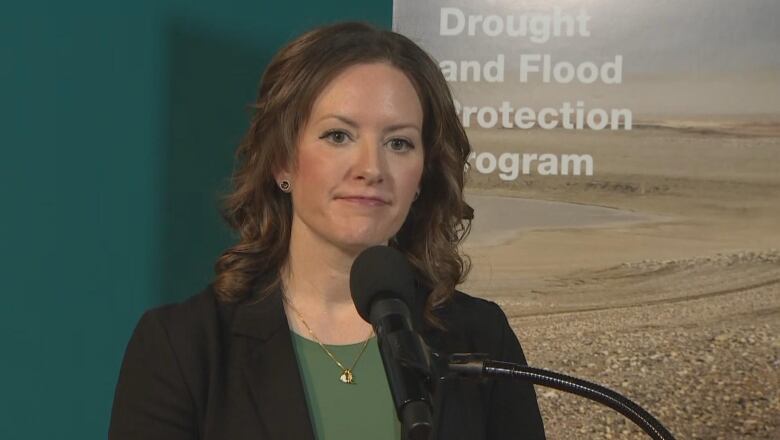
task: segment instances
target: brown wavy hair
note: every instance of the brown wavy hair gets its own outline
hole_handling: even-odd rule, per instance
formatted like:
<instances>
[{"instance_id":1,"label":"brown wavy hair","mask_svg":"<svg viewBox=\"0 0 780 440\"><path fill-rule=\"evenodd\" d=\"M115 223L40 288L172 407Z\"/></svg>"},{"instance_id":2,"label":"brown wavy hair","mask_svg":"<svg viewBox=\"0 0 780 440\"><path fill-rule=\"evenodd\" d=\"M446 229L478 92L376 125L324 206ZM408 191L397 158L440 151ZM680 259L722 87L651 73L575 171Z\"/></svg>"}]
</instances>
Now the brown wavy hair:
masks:
<instances>
[{"instance_id":1,"label":"brown wavy hair","mask_svg":"<svg viewBox=\"0 0 780 440\"><path fill-rule=\"evenodd\" d=\"M449 88L435 61L417 45L404 36L363 23L346 22L316 28L291 41L274 56L262 77L250 127L236 152L236 165L232 177L232 191L225 196L222 212L224 219L238 234L239 242L222 253L215 265L216 275L213 286L219 300L227 302L239 301L257 290L263 298L280 285L280 271L287 260L292 218L292 202L289 195L279 190L274 173L295 161L297 138L319 94L334 77L348 67L362 63L385 62L404 72L415 88L423 109L422 141L425 154L420 196L412 205L404 224L389 244L404 254L416 270L417 279L430 290L425 309L425 318L428 323L442 327L431 311L446 302L454 293L455 286L464 280L470 268L470 260L460 252L460 244L470 230L472 210L463 199L464 169L471 147L457 115Z\"/></svg>"}]
</instances>

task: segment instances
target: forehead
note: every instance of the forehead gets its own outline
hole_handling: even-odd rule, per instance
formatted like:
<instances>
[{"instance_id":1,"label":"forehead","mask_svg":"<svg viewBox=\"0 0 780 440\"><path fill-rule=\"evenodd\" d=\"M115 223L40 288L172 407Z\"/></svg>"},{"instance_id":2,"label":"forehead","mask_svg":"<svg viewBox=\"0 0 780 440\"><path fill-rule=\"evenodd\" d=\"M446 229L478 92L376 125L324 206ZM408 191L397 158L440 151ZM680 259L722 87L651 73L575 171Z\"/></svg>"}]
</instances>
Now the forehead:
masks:
<instances>
[{"instance_id":1,"label":"forehead","mask_svg":"<svg viewBox=\"0 0 780 440\"><path fill-rule=\"evenodd\" d=\"M376 122L386 119L392 119L394 123L401 119L411 123L421 124L423 116L422 107L416 89L405 73L390 64L378 62L353 65L344 69L328 82L314 101L310 117L315 120L329 114L334 113L353 118Z\"/></svg>"}]
</instances>

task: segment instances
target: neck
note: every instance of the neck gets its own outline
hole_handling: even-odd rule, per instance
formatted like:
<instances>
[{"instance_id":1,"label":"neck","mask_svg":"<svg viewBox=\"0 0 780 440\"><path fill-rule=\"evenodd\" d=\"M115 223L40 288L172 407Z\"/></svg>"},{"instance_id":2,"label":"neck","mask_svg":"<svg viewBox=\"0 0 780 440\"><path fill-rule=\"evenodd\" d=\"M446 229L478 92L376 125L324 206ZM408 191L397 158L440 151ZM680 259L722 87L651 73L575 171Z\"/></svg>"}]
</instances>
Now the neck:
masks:
<instances>
[{"instance_id":1,"label":"neck","mask_svg":"<svg viewBox=\"0 0 780 440\"><path fill-rule=\"evenodd\" d=\"M305 226L297 225L294 221L290 242L288 260L281 272L285 297L301 315L320 341L324 343L343 344L359 342L365 339L370 331L370 325L360 318L352 300L349 285L350 268L358 252L342 249L324 241L310 232ZM296 314L288 311L288 321L295 332L305 337L311 336Z\"/></svg>"},{"instance_id":2,"label":"neck","mask_svg":"<svg viewBox=\"0 0 780 440\"><path fill-rule=\"evenodd\" d=\"M322 308L337 307L352 303L349 287L349 274L354 257L336 248L323 246L317 246L313 240L303 239L298 235L292 233L290 245L288 260L282 271L282 278L288 299L293 299L310 304L316 304Z\"/></svg>"}]
</instances>

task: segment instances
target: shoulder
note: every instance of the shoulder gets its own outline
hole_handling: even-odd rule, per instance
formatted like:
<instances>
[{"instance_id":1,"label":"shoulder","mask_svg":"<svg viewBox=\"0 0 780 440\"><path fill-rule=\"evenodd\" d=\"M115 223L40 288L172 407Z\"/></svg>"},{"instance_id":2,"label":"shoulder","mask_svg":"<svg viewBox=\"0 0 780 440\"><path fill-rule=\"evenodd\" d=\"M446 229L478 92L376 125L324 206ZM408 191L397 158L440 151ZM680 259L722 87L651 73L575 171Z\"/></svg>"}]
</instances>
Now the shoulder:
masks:
<instances>
[{"instance_id":1,"label":"shoulder","mask_svg":"<svg viewBox=\"0 0 780 440\"><path fill-rule=\"evenodd\" d=\"M498 304L492 301L474 296L458 290L456 290L452 298L440 308L436 310L436 314L446 321L453 325L471 330L478 328L486 328L494 329L501 328L506 324L507 319L505 314Z\"/></svg>"},{"instance_id":2,"label":"shoulder","mask_svg":"<svg viewBox=\"0 0 780 440\"><path fill-rule=\"evenodd\" d=\"M197 429L193 420L199 415L203 416L210 387L215 381L220 371L226 338L223 329L228 322L223 318L231 307L220 305L212 289L208 286L200 292L181 302L162 305L148 310L141 316L126 347L115 391L109 438L124 438L190 438Z\"/></svg>"},{"instance_id":3,"label":"shoulder","mask_svg":"<svg viewBox=\"0 0 780 440\"><path fill-rule=\"evenodd\" d=\"M492 301L482 298L476 297L459 290L456 290L451 302L455 306L479 315L504 316L504 313L498 304Z\"/></svg>"},{"instance_id":4,"label":"shoulder","mask_svg":"<svg viewBox=\"0 0 780 440\"><path fill-rule=\"evenodd\" d=\"M144 313L156 319L166 322L175 322L182 323L190 321L201 315L215 312L217 307L217 300L211 285L210 284L199 292L181 301L164 304L151 308Z\"/></svg>"},{"instance_id":5,"label":"shoulder","mask_svg":"<svg viewBox=\"0 0 780 440\"><path fill-rule=\"evenodd\" d=\"M431 331L432 341L448 352L481 352L490 354L495 357L500 356L505 350L507 342L517 341L505 314L498 304L489 300L473 296L461 291L456 290L452 298L440 307L434 310L434 314L439 318L444 326L445 331Z\"/></svg>"},{"instance_id":6,"label":"shoulder","mask_svg":"<svg viewBox=\"0 0 780 440\"><path fill-rule=\"evenodd\" d=\"M138 324L161 326L167 330L184 329L191 331L196 330L205 320L208 321L216 312L217 308L216 299L210 285L200 292L182 301L155 306L145 311Z\"/></svg>"},{"instance_id":7,"label":"shoulder","mask_svg":"<svg viewBox=\"0 0 780 440\"><path fill-rule=\"evenodd\" d=\"M235 305L219 302L210 284L200 292L180 302L161 305L145 311L139 320L127 345L120 377L123 389L139 386L150 388L160 377L172 383L180 383L197 402L204 398L210 376L218 369L230 345L230 330Z\"/></svg>"},{"instance_id":8,"label":"shoulder","mask_svg":"<svg viewBox=\"0 0 780 440\"><path fill-rule=\"evenodd\" d=\"M197 355L194 353L208 345L213 348L220 343L223 336L229 329L235 305L220 303L209 284L200 292L180 302L165 304L147 310L140 319L135 330L135 334L146 334L166 341L176 355L186 358Z\"/></svg>"}]
</instances>

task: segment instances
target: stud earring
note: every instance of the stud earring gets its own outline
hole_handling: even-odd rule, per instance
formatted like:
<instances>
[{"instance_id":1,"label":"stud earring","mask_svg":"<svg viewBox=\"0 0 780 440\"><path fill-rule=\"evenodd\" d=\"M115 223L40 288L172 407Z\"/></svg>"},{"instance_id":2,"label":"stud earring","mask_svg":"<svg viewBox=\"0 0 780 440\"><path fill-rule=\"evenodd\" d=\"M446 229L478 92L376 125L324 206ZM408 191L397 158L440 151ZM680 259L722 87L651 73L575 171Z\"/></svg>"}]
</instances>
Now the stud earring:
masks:
<instances>
[{"instance_id":1,"label":"stud earring","mask_svg":"<svg viewBox=\"0 0 780 440\"><path fill-rule=\"evenodd\" d=\"M291 185L289 181L285 179L280 182L279 183L279 187L283 192L288 193L291 191Z\"/></svg>"},{"instance_id":2,"label":"stud earring","mask_svg":"<svg viewBox=\"0 0 780 440\"><path fill-rule=\"evenodd\" d=\"M420 195L420 190L418 189L415 193L414 195L414 199L412 200L416 201Z\"/></svg>"}]
</instances>

